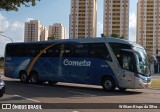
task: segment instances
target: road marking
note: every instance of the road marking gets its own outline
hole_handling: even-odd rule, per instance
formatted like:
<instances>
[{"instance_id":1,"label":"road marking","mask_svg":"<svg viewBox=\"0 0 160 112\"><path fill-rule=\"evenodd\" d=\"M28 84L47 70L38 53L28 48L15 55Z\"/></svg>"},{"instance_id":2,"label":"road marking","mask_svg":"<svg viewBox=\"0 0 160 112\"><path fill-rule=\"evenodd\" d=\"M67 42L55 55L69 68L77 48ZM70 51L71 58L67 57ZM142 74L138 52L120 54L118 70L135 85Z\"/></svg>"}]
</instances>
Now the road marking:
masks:
<instances>
[{"instance_id":1,"label":"road marking","mask_svg":"<svg viewBox=\"0 0 160 112\"><path fill-rule=\"evenodd\" d=\"M95 95L85 93L72 91L67 91L70 93L79 94L89 96L97 96Z\"/></svg>"},{"instance_id":2,"label":"road marking","mask_svg":"<svg viewBox=\"0 0 160 112\"><path fill-rule=\"evenodd\" d=\"M13 95L13 96L22 98L30 101L37 102L37 103L40 102L40 101L32 99L18 95Z\"/></svg>"}]
</instances>

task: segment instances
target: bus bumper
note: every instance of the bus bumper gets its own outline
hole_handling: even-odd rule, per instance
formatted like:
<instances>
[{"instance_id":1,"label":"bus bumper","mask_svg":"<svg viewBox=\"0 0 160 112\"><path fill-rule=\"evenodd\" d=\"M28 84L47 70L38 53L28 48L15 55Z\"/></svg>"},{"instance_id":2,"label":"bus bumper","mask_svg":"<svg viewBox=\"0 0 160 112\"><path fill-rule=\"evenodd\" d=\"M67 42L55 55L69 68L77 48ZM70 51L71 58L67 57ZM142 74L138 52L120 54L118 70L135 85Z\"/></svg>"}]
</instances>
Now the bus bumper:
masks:
<instances>
[{"instance_id":1,"label":"bus bumper","mask_svg":"<svg viewBox=\"0 0 160 112\"><path fill-rule=\"evenodd\" d=\"M135 89L140 89L147 88L151 87L151 78L149 77L142 77L144 78L140 77L138 78L137 76L135 79Z\"/></svg>"}]
</instances>

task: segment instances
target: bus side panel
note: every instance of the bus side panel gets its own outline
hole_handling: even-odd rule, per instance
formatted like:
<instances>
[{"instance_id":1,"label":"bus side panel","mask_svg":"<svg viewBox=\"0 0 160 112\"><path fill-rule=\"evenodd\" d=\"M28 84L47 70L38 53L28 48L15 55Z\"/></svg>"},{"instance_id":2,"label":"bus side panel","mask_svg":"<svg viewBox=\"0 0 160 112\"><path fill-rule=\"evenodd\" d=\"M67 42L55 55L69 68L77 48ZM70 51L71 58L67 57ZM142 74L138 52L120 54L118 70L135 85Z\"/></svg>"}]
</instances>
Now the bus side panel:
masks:
<instances>
[{"instance_id":1,"label":"bus side panel","mask_svg":"<svg viewBox=\"0 0 160 112\"><path fill-rule=\"evenodd\" d=\"M87 58L64 58L61 60L62 72L63 77L62 77L65 82L77 83L86 84L90 84L99 85L101 82L102 77L105 75L109 75L113 77L115 77L115 76L113 72L105 60L101 59ZM75 62L79 62L79 66L78 64L74 65ZM68 60L67 64L66 61L66 60Z\"/></svg>"},{"instance_id":2,"label":"bus side panel","mask_svg":"<svg viewBox=\"0 0 160 112\"><path fill-rule=\"evenodd\" d=\"M35 64L32 70L38 72L40 80L49 81L66 82L71 83L90 84L98 85L102 82L101 81L102 76L107 75L111 75L109 76L115 77L114 73L113 72L105 60L101 59L85 58L46 58L42 57L44 58L39 58L37 62Z\"/></svg>"},{"instance_id":3,"label":"bus side panel","mask_svg":"<svg viewBox=\"0 0 160 112\"><path fill-rule=\"evenodd\" d=\"M19 57L14 57L10 58L8 56L5 60L5 70L3 71L5 71L4 75L7 77L14 78L19 78L19 73L21 70L25 70L26 71L29 65L30 61L31 60L33 60L31 58Z\"/></svg>"},{"instance_id":4,"label":"bus side panel","mask_svg":"<svg viewBox=\"0 0 160 112\"><path fill-rule=\"evenodd\" d=\"M34 65L32 71L36 71L38 73L39 77L40 80L47 81L63 81L61 77L62 77L61 70L61 66L59 66L60 64L59 65L60 61L60 58L44 57L41 58L40 57Z\"/></svg>"}]
</instances>

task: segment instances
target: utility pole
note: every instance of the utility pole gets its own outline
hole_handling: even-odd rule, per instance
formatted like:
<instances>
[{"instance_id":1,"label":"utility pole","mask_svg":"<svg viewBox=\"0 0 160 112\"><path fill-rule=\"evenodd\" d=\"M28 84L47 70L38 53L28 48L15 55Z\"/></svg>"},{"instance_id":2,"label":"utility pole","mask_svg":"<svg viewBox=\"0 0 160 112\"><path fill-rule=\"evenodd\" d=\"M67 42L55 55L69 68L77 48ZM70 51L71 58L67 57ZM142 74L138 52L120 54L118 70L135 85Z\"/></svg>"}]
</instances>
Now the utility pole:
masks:
<instances>
[{"instance_id":1,"label":"utility pole","mask_svg":"<svg viewBox=\"0 0 160 112\"><path fill-rule=\"evenodd\" d=\"M12 43L13 43L13 42L12 38L9 37L5 35L2 35L1 33L2 33L4 32L0 32L0 34L0 36L6 37L6 38L10 39Z\"/></svg>"}]
</instances>

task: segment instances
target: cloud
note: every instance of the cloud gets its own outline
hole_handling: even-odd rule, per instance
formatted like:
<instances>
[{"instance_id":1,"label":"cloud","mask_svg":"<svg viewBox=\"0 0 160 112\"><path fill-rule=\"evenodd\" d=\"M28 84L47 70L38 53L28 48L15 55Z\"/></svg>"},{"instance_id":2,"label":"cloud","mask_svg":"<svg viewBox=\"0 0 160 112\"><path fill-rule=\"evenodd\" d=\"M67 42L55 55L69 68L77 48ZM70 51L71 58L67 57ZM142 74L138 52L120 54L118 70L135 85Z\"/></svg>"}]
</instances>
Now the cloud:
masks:
<instances>
[{"instance_id":1,"label":"cloud","mask_svg":"<svg viewBox=\"0 0 160 112\"><path fill-rule=\"evenodd\" d=\"M15 35L12 35L12 37L14 41L15 42L19 42L24 40L24 23L21 23L17 21L14 22L10 24L9 32Z\"/></svg>"},{"instance_id":2,"label":"cloud","mask_svg":"<svg viewBox=\"0 0 160 112\"><path fill-rule=\"evenodd\" d=\"M27 22L31 21L29 20L34 20L34 18L27 18L26 21Z\"/></svg>"},{"instance_id":3,"label":"cloud","mask_svg":"<svg viewBox=\"0 0 160 112\"><path fill-rule=\"evenodd\" d=\"M10 25L13 30L20 29L24 28L24 24L21 23L17 21L15 22Z\"/></svg>"},{"instance_id":4,"label":"cloud","mask_svg":"<svg viewBox=\"0 0 160 112\"><path fill-rule=\"evenodd\" d=\"M99 22L97 24L97 36L100 37L101 37L101 35L103 32L103 23Z\"/></svg>"},{"instance_id":5,"label":"cloud","mask_svg":"<svg viewBox=\"0 0 160 112\"><path fill-rule=\"evenodd\" d=\"M135 28L136 26L136 20L137 18L135 13L131 13L129 19L129 28Z\"/></svg>"},{"instance_id":6,"label":"cloud","mask_svg":"<svg viewBox=\"0 0 160 112\"><path fill-rule=\"evenodd\" d=\"M130 41L134 41L135 43L136 39L136 20L137 18L136 13L132 13L130 14L129 23L129 39Z\"/></svg>"},{"instance_id":7,"label":"cloud","mask_svg":"<svg viewBox=\"0 0 160 112\"><path fill-rule=\"evenodd\" d=\"M6 30L9 26L9 22L6 17L4 17L0 12L0 32L5 32Z\"/></svg>"},{"instance_id":8,"label":"cloud","mask_svg":"<svg viewBox=\"0 0 160 112\"><path fill-rule=\"evenodd\" d=\"M8 21L7 18L0 13L0 31L5 32L3 33L2 34L12 39L14 43L15 42L23 42L24 38L24 23L22 23L18 21ZM4 49L6 44L11 42L11 40L3 36L0 36L0 55L3 56L4 54Z\"/></svg>"}]
</instances>

